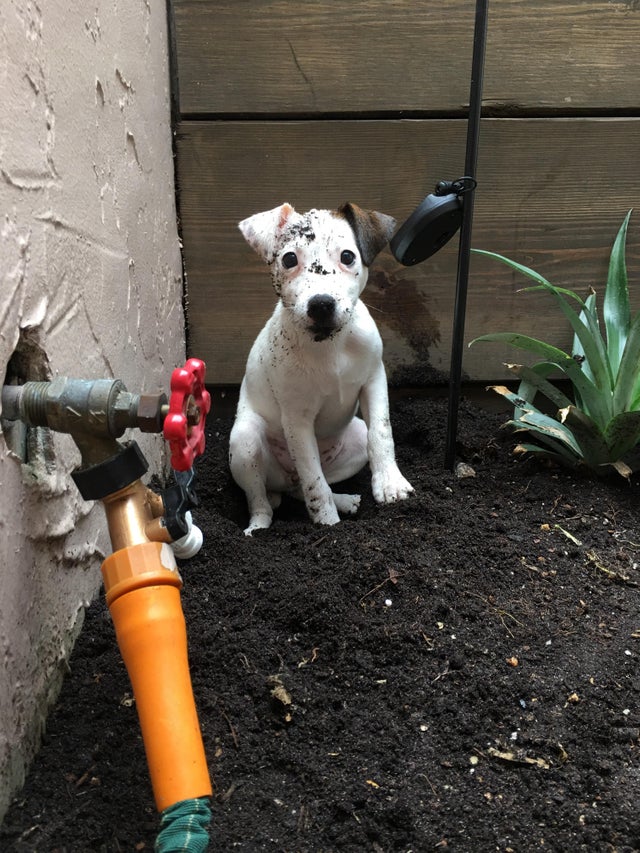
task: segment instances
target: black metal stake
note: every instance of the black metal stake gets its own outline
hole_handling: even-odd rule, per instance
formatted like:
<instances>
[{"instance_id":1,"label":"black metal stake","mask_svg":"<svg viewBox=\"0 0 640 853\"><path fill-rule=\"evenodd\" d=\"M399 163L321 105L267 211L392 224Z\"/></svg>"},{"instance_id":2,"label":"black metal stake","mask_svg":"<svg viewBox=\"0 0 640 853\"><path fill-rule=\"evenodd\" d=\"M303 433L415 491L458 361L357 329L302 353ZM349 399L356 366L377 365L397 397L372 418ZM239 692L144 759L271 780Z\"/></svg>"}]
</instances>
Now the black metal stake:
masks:
<instances>
[{"instance_id":1,"label":"black metal stake","mask_svg":"<svg viewBox=\"0 0 640 853\"><path fill-rule=\"evenodd\" d=\"M466 306L469 272L475 190L471 189L462 196L463 214L459 247L450 372L449 399L445 458L445 466L453 470L455 462L457 429L461 382ZM480 125L488 11L488 0L477 0L475 22L465 164L465 175L475 179L476 175Z\"/></svg>"}]
</instances>

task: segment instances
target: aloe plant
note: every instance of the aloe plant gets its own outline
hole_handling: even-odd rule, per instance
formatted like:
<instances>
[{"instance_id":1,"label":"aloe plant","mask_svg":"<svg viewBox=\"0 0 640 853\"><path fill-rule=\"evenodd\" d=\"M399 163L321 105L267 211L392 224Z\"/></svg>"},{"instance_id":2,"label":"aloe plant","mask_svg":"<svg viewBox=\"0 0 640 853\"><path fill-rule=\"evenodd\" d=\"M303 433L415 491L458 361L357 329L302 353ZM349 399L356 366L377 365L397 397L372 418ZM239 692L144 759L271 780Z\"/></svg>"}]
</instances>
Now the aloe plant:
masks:
<instances>
[{"instance_id":1,"label":"aloe plant","mask_svg":"<svg viewBox=\"0 0 640 853\"><path fill-rule=\"evenodd\" d=\"M470 342L499 342L532 353L542 359L533 365L509 364L508 369L521 380L516 394L503 386L492 387L514 405L514 414L508 425L528 432L534 441L520 443L515 451L542 454L572 466L582 465L600 474L611 466L626 478L640 465L640 311L631 316L625 255L627 229L631 214L630 210L620 228L612 249L600 323L595 290L591 290L585 300L573 291L555 286L535 271L494 252L474 250L478 254L493 258L533 280L536 284L525 291L546 291L551 294L573 331L573 345L570 353L535 338L510 331L483 335ZM539 392L558 410L555 417L545 414L533 404ZM548 377L558 374L570 382L571 396L562 392Z\"/></svg>"}]
</instances>

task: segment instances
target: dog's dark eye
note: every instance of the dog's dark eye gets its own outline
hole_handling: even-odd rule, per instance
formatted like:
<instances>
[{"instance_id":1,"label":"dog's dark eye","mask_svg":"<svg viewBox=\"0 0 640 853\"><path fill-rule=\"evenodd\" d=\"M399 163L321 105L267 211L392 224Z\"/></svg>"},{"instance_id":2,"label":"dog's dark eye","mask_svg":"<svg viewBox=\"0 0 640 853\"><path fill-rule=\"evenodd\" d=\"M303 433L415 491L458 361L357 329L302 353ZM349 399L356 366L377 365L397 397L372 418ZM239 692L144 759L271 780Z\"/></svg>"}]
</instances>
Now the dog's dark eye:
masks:
<instances>
[{"instance_id":1,"label":"dog's dark eye","mask_svg":"<svg viewBox=\"0 0 640 853\"><path fill-rule=\"evenodd\" d=\"M298 263L298 259L295 253L290 251L285 253L282 257L282 265L287 269L291 269L295 267Z\"/></svg>"},{"instance_id":2,"label":"dog's dark eye","mask_svg":"<svg viewBox=\"0 0 640 853\"><path fill-rule=\"evenodd\" d=\"M351 266L354 262L356 260L356 256L354 252L350 250L343 250L341 254L341 262L346 266Z\"/></svg>"}]
</instances>

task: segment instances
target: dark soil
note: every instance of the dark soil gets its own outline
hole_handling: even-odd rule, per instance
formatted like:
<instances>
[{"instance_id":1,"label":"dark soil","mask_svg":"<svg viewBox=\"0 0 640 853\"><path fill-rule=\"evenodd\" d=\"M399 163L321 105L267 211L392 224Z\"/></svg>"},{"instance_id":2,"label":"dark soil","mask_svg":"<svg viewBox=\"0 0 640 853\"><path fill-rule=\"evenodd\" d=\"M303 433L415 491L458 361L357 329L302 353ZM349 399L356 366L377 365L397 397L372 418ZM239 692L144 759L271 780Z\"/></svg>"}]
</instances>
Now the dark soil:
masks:
<instances>
[{"instance_id":1,"label":"dark soil","mask_svg":"<svg viewBox=\"0 0 640 853\"><path fill-rule=\"evenodd\" d=\"M464 403L460 417L460 457L474 467L477 476L458 480L443 465L446 406L442 401L403 399L395 405L394 422L399 465L418 492L411 501L381 508L373 504L366 472L356 482L364 497L360 515L331 528L313 527L299 504L284 503L272 528L248 539L241 534L247 519L243 496L230 481L225 458L230 419L210 419L206 456L199 462L200 525L206 536L202 552L182 568L193 683L216 792L213 803L212 850L302 853L419 851L640 851L640 593L639 482L593 479L512 457L513 437L497 427L504 418ZM0 832L2 851L151 851L158 829L135 709L104 603L90 606L60 698L49 720L45 742ZM270 695L276 677L292 697L290 709Z\"/></svg>"}]
</instances>

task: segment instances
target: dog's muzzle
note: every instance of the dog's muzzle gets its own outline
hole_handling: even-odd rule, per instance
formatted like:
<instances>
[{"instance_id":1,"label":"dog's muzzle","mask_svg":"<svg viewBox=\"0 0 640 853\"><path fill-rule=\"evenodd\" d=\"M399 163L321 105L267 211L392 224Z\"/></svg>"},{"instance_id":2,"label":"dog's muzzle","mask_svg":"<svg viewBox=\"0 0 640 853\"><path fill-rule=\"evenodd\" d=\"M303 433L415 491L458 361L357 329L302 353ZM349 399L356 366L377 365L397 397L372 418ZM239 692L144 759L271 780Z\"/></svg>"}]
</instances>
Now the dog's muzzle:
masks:
<instances>
[{"instance_id":1,"label":"dog's muzzle","mask_svg":"<svg viewBox=\"0 0 640 853\"><path fill-rule=\"evenodd\" d=\"M310 298L307 304L307 314L312 321L310 330L314 335L314 340L319 341L324 340L334 334L338 326L336 310L337 304L335 298L327 294L316 294Z\"/></svg>"}]
</instances>

